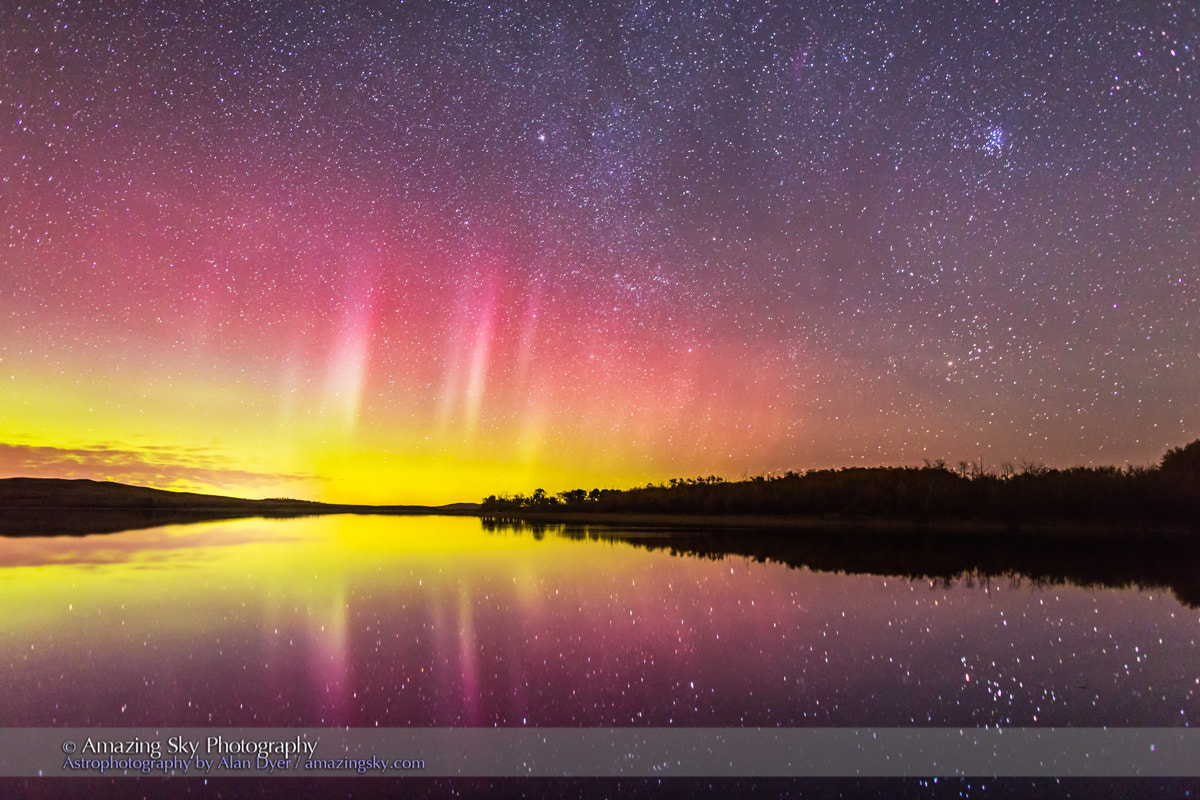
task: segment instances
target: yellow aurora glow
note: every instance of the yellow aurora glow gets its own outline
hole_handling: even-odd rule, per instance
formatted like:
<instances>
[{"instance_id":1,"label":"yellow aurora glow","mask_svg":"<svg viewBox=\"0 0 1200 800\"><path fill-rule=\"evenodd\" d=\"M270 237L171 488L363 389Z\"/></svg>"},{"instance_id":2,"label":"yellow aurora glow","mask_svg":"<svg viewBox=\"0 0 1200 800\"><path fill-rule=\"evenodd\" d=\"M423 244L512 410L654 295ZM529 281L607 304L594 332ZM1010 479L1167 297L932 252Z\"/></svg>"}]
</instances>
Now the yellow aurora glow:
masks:
<instances>
[{"instance_id":1,"label":"yellow aurora glow","mask_svg":"<svg viewBox=\"0 0 1200 800\"><path fill-rule=\"evenodd\" d=\"M585 487L623 487L666 477L636 440L649 438L646 421L608 419L612 437L598 444L582 420L568 421L533 399L515 422L491 416L481 428L482 369L477 362L460 387L446 390L460 399L416 419L407 428L392 422L393 409L354 408L340 401L337 381L351 379L348 395L361 396L361 369L333 373L332 382L312 390L288 389L296 377L233 380L224 375L190 373L167 380L129 373L111 378L111 365L78 366L70 378L37 366L23 368L9 380L7 400L0 410L0 475L43 477L90 478L172 489L251 497L295 497L333 502L430 504L477 501L485 495ZM662 419L666 408L640 415L646 419Z\"/></svg>"}]
</instances>

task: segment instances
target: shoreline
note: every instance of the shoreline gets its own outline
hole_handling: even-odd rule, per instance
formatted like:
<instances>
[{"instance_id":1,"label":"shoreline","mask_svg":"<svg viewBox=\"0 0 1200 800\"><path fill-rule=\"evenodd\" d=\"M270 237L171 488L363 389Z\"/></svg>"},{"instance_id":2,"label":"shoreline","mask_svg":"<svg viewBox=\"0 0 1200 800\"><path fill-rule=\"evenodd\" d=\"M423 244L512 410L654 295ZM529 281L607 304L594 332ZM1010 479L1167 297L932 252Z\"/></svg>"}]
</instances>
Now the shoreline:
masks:
<instances>
[{"instance_id":1,"label":"shoreline","mask_svg":"<svg viewBox=\"0 0 1200 800\"><path fill-rule=\"evenodd\" d=\"M451 516L479 518L483 523L535 528L551 526L629 528L631 533L671 538L673 531L686 536L698 530L718 530L729 535L739 530L761 535L816 534L881 535L917 541L928 537L970 539L1014 538L1019 539L1200 540L1200 530L1193 526L1138 520L1029 519L1011 523L971 518L940 518L924 519L873 517L690 514L550 511L499 514L461 507L343 505L305 502L245 501L238 503L167 507L152 505L26 505L5 507L0 515L0 536L12 537L103 534L150 527L241 519L282 519L345 514L363 516Z\"/></svg>"},{"instance_id":2,"label":"shoreline","mask_svg":"<svg viewBox=\"0 0 1200 800\"><path fill-rule=\"evenodd\" d=\"M258 501L179 495L168 505L161 494L110 496L105 503L94 497L73 496L74 503L51 503L48 497L0 498L0 536L6 538L104 535L154 527L240 519L284 519L342 514L366 516L441 516L476 517L486 533L608 540L648 549L707 558L739 557L819 570L900 576L947 581L963 575L1022 575L1035 582L1069 581L1081 585L1165 587L1188 607L1200 607L1200 585L1194 565L1200 562L1200 533L1195 526L1127 520L1032 519L1016 525L986 519L755 515L726 515L548 510L500 513L467 504L446 507L342 505L282 500Z\"/></svg>"},{"instance_id":3,"label":"shoreline","mask_svg":"<svg viewBox=\"0 0 1200 800\"><path fill-rule=\"evenodd\" d=\"M1200 530L1181 524L1171 524L1140 520L1092 521L1066 518L1030 519L1011 523L984 519L943 517L927 519L876 517L750 515L711 515L697 514L542 511L516 514L478 512L473 515L503 523L626 526L639 527L751 529L756 531L783 530L808 533L833 532L877 534L881 533L989 536L998 535L1124 538L1149 536L1167 538L1183 538L1200 536Z\"/></svg>"},{"instance_id":4,"label":"shoreline","mask_svg":"<svg viewBox=\"0 0 1200 800\"><path fill-rule=\"evenodd\" d=\"M413 506L343 506L301 503L289 504L259 501L261 506L252 502L225 505L215 504L196 507L140 505L74 505L68 506L28 505L13 507L0 505L0 536L9 538L98 535L170 525L184 525L243 519L291 519L342 514L389 516L473 516L474 512L460 509Z\"/></svg>"}]
</instances>

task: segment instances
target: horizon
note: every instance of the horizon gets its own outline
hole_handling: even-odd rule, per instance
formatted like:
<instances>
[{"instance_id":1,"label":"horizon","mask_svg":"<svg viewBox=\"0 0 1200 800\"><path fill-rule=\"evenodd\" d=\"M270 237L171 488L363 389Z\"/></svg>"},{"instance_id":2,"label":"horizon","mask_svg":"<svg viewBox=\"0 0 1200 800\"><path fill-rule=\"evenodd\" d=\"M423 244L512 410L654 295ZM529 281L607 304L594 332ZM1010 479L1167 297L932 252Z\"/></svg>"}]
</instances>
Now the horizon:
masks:
<instances>
[{"instance_id":1,"label":"horizon","mask_svg":"<svg viewBox=\"0 0 1200 800\"><path fill-rule=\"evenodd\" d=\"M940 469L973 480L979 478L1007 479L1020 474L1040 474L1044 469L1066 471L1074 469L1105 468L1158 470L1163 459L1143 465L1089 465L1053 466L1027 459L1017 462L1003 462L994 466L964 459L953 461L943 459L925 460L922 465L904 464L853 465L784 470L768 473L728 478L717 476L687 476L675 475L668 479L624 486L610 486L600 491L630 492L645 488L673 488L676 484L685 485L694 482L707 482L714 478L721 482L735 483L777 479L792 475L802 477L816 472L859 469L876 470L907 470ZM194 489L124 482L110 478L65 478L54 476L5 475L0 479L55 480L79 480L158 490L220 496L233 500L262 501L289 501L307 503L332 503L336 502L291 496L225 495ZM479 505L493 499L505 500L518 498L533 492L503 491L475 500L449 501L435 504L410 502L402 499L376 503L338 503L343 505L388 506L408 506L434 508L458 505ZM589 488L582 486L548 490L543 487L536 488L552 498L569 491ZM1200 444L1199 440L1167 450L1164 455L1172 451L1181 452L1189 445L1193 449Z\"/></svg>"},{"instance_id":2,"label":"horizon","mask_svg":"<svg viewBox=\"0 0 1200 800\"><path fill-rule=\"evenodd\" d=\"M234 5L159 4L136 19L106 0L77 7L5 7L0 13L8 68L0 78L0 203L9 226L0 235L0 476L85 478L240 497L290 497L337 503L440 505L538 489L626 488L688 475L738 476L929 461L1040 462L1050 467L1155 465L1165 451L1200 438L1200 160L1194 111L1200 78L1200 7L1162 5L1129 13L1121 2L905 5L810 4L537 6L501 1L479 11L354 5L326 14Z\"/></svg>"}]
</instances>

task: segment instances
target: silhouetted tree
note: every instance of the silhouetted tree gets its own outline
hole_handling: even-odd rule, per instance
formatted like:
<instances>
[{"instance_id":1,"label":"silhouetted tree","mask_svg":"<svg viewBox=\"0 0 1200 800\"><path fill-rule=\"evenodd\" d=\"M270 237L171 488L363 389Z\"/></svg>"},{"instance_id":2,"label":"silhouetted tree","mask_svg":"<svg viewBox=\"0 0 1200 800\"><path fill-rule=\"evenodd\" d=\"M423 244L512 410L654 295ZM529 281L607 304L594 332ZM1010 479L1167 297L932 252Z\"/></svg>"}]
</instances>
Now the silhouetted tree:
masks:
<instances>
[{"instance_id":1,"label":"silhouetted tree","mask_svg":"<svg viewBox=\"0 0 1200 800\"><path fill-rule=\"evenodd\" d=\"M886 467L816 470L727 482L715 476L682 479L626 490L573 489L551 497L540 487L532 496L488 497L482 502L486 513L567 510L588 512L730 514L929 520L933 518L994 520L1016 525L1027 520L1051 519L1168 521L1194 525L1200 514L1200 440L1185 447L1172 449L1164 455L1161 468L1077 467L1065 470L1052 469L1037 461L1022 459L1019 470L1009 462L1002 463L999 475L987 473L982 462L961 461L954 472L947 468L945 459L926 461L923 469Z\"/></svg>"},{"instance_id":2,"label":"silhouetted tree","mask_svg":"<svg viewBox=\"0 0 1200 800\"><path fill-rule=\"evenodd\" d=\"M1187 445L1171 449L1166 452L1161 461L1161 467L1164 472L1173 473L1195 473L1200 474L1200 438Z\"/></svg>"}]
</instances>

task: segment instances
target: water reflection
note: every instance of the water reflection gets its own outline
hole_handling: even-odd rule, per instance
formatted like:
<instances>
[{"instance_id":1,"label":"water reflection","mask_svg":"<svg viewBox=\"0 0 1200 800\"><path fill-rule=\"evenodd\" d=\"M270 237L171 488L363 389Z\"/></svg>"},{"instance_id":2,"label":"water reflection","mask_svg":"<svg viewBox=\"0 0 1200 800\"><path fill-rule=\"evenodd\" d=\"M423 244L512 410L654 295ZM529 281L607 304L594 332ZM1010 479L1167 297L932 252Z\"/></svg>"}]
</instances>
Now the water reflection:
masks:
<instances>
[{"instance_id":1,"label":"water reflection","mask_svg":"<svg viewBox=\"0 0 1200 800\"><path fill-rule=\"evenodd\" d=\"M616 529L529 532L483 525L471 518L345 516L286 520L244 520L76 538L0 539L0 715L7 725L421 725L585 726L666 725L1196 725L1200 684L1200 614L1162 590L1018 584L986 577L977 583L826 572L745 558L673 555L664 539ZM631 535L650 550L620 540Z\"/></svg>"},{"instance_id":2,"label":"water reflection","mask_svg":"<svg viewBox=\"0 0 1200 800\"><path fill-rule=\"evenodd\" d=\"M529 522L483 518L484 529L495 532L524 531L538 538L550 534L575 539L622 541L649 549L714 559L740 556L818 570L937 579L947 586L960 580L970 585L977 579L989 583L994 577L1019 584L1028 581L1040 586L1064 584L1110 588L1168 589L1186 605L1200 608L1200 536L1187 532L1140 534L1131 532L1077 530L999 533L986 531L912 533L902 528L879 527L789 530L774 528L662 528Z\"/></svg>"}]
</instances>

